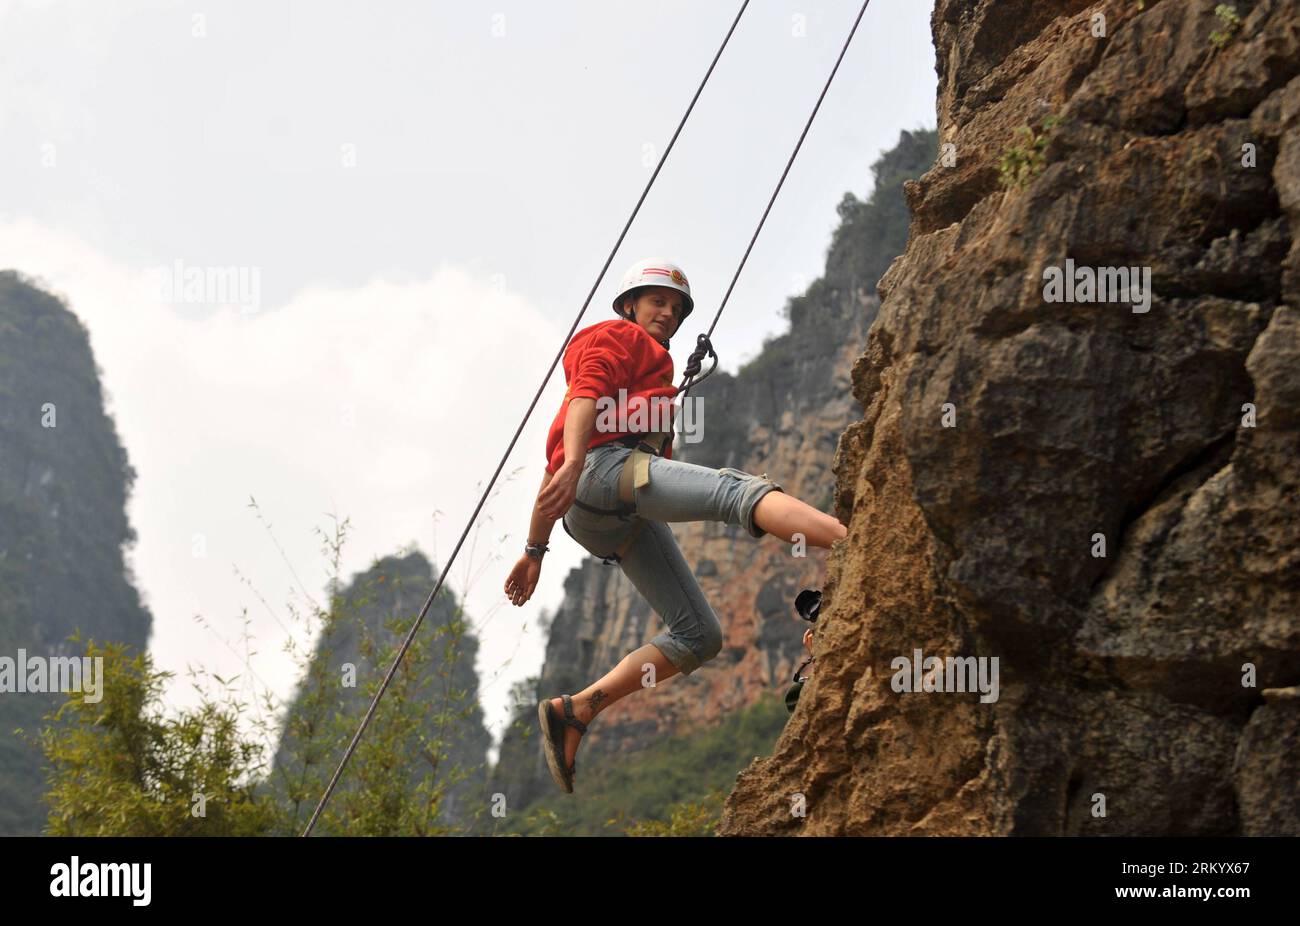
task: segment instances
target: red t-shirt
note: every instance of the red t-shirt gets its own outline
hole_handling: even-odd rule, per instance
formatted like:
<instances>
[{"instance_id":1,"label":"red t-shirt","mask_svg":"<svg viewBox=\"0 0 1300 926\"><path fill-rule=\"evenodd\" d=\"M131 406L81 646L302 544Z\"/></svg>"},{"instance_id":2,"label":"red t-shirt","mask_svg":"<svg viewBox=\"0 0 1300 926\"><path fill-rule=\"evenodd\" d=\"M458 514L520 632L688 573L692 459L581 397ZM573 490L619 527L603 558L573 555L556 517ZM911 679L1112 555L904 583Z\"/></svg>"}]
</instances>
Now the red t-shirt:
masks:
<instances>
[{"instance_id":1,"label":"red t-shirt","mask_svg":"<svg viewBox=\"0 0 1300 926\"><path fill-rule=\"evenodd\" d=\"M588 443L590 449L631 433L645 433L656 430L655 424L668 430L673 412L670 404L678 389L673 384L674 373L671 355L648 331L631 320L619 318L592 325L576 333L566 349L563 366L568 389L549 431L546 444L547 472L554 474L564 461L563 433L567 409L570 399L586 396L597 400L597 427ZM630 430L601 430L603 418L616 425L620 389L626 389L626 423ZM638 411L646 426L640 427L636 416ZM671 444L665 453L665 458L672 459Z\"/></svg>"}]
</instances>

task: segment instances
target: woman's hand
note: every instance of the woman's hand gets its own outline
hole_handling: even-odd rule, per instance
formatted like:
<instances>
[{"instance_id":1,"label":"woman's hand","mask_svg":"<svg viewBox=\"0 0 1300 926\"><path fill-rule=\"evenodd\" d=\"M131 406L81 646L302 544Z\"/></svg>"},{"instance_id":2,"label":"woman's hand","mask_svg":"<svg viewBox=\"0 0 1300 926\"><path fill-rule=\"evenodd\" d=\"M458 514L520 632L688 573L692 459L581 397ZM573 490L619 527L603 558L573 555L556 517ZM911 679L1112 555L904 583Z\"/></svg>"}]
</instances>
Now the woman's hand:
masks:
<instances>
[{"instance_id":1,"label":"woman's hand","mask_svg":"<svg viewBox=\"0 0 1300 926\"><path fill-rule=\"evenodd\" d=\"M527 602L535 590L541 569L541 560L525 554L520 558L511 571L505 584L505 594L511 598L513 604L520 606Z\"/></svg>"},{"instance_id":2,"label":"woman's hand","mask_svg":"<svg viewBox=\"0 0 1300 926\"><path fill-rule=\"evenodd\" d=\"M538 510L551 521L557 521L568 511L576 497L577 486L582 473L583 463L575 460L566 460L558 469L548 484L538 495L537 504Z\"/></svg>"},{"instance_id":3,"label":"woman's hand","mask_svg":"<svg viewBox=\"0 0 1300 926\"><path fill-rule=\"evenodd\" d=\"M812 654L813 636L813 631L811 627L805 631L803 638L803 645L810 655Z\"/></svg>"}]
</instances>

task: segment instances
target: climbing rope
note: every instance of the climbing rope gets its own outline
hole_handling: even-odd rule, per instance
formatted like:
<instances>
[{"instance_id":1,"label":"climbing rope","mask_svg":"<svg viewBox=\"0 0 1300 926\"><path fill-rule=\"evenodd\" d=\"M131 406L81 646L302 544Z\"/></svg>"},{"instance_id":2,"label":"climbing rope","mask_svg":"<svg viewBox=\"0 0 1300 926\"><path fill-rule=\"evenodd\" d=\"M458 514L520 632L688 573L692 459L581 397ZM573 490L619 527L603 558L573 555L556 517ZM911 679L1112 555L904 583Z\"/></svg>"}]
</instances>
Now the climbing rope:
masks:
<instances>
[{"instance_id":1,"label":"climbing rope","mask_svg":"<svg viewBox=\"0 0 1300 926\"><path fill-rule=\"evenodd\" d=\"M864 1L799 138L792 152L726 291L717 311L707 331L697 336L697 347L690 357L684 372L685 378L678 394L684 399L689 389L713 373L717 366L717 356L710 341L710 337L724 309L774 203L844 57L871 0ZM713 357L714 361L710 370L697 380L692 381L692 377L699 372L705 354ZM670 431L659 448L661 457L672 436Z\"/></svg>"},{"instance_id":2,"label":"climbing rope","mask_svg":"<svg viewBox=\"0 0 1300 926\"><path fill-rule=\"evenodd\" d=\"M410 630L360 725L302 835L309 836L335 788L345 767L371 720L380 701L444 581L472 526L532 413L611 263L658 175L750 1L744 0L738 12L666 148L600 271L589 293L508 446L431 593Z\"/></svg>"},{"instance_id":3,"label":"climbing rope","mask_svg":"<svg viewBox=\"0 0 1300 926\"><path fill-rule=\"evenodd\" d=\"M744 0L738 12L666 148L600 271L598 276L500 461L435 586L403 643L302 835L309 836L375 712L380 701L420 627L480 511L580 322L629 229L746 9L750 0ZM688 390L715 371L718 359L710 339L753 247L870 2L864 0L854 23L741 259L707 332L697 336L697 346L690 356L678 394L684 398ZM696 378L705 355L713 357L713 365L703 377ZM673 435L669 432L661 448L661 452Z\"/></svg>"}]
</instances>

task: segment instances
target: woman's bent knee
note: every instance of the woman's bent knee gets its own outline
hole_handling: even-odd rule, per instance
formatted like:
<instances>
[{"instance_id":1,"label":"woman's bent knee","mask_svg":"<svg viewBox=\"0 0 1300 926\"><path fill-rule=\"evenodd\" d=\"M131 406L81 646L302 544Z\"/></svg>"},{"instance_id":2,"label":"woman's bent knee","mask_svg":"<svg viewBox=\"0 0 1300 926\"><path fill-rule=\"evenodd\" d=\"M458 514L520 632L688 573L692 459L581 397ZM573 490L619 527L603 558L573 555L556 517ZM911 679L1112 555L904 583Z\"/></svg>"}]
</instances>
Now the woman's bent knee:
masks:
<instances>
[{"instance_id":1,"label":"woman's bent knee","mask_svg":"<svg viewBox=\"0 0 1300 926\"><path fill-rule=\"evenodd\" d=\"M699 646L700 661L704 662L715 658L721 650L723 643L723 637L720 625L716 620L703 630Z\"/></svg>"},{"instance_id":2,"label":"woman's bent knee","mask_svg":"<svg viewBox=\"0 0 1300 926\"><path fill-rule=\"evenodd\" d=\"M717 656L721 650L723 642L723 636L721 627L715 616L710 612L707 620L701 620L698 625L698 633L688 642L699 665L711 660Z\"/></svg>"},{"instance_id":3,"label":"woman's bent knee","mask_svg":"<svg viewBox=\"0 0 1300 926\"><path fill-rule=\"evenodd\" d=\"M651 641L674 665L682 675L689 675L700 666L716 657L721 650L723 641L721 626L713 615L709 614L707 620L699 620L695 632L688 634L674 631L661 633Z\"/></svg>"},{"instance_id":4,"label":"woman's bent knee","mask_svg":"<svg viewBox=\"0 0 1300 926\"><path fill-rule=\"evenodd\" d=\"M688 675L698 668L701 662L694 649L684 641L676 634L664 632L652 639L651 643L662 652L678 671L681 675Z\"/></svg>"}]
</instances>

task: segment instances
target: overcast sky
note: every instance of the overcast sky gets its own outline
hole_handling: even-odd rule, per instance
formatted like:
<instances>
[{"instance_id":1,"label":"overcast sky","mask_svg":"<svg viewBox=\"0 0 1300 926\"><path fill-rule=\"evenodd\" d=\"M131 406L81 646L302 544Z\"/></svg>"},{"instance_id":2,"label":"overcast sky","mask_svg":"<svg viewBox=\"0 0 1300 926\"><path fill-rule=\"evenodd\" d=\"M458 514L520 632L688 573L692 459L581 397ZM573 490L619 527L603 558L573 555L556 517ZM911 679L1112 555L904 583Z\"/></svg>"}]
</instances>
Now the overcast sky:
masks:
<instances>
[{"instance_id":1,"label":"overcast sky","mask_svg":"<svg viewBox=\"0 0 1300 926\"><path fill-rule=\"evenodd\" d=\"M349 517L342 578L414 544L442 569L741 2L344 2L269 0L192 2L0 0L0 265L42 279L86 324L116 426L138 475L128 513L140 539L127 558L154 619L151 651L160 669L201 666L288 698L297 677L283 642L298 631L289 606L322 599L328 566L318 533ZM579 327L605 320L624 266L645 256L671 259L688 273L697 309L672 344L678 370L710 320L860 5L856 0L753 0ZM934 58L929 36L930 0L873 0L714 335L724 369L733 372L783 326L781 306L820 274L842 194L868 195L871 163L906 129L934 126ZM562 599L562 579L586 554L556 525L537 593L522 609L508 604L502 585L523 544L544 464L544 436L566 386L558 368L448 578L482 636L478 668L489 727L500 738L512 682L539 671L544 646L536 621ZM233 293L165 288L188 269L239 268L247 289ZM240 655L245 609L257 652L247 673ZM188 678L172 684L171 704L192 704Z\"/></svg>"}]
</instances>

